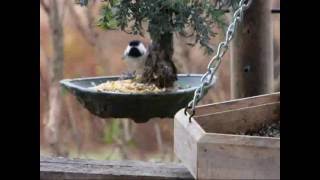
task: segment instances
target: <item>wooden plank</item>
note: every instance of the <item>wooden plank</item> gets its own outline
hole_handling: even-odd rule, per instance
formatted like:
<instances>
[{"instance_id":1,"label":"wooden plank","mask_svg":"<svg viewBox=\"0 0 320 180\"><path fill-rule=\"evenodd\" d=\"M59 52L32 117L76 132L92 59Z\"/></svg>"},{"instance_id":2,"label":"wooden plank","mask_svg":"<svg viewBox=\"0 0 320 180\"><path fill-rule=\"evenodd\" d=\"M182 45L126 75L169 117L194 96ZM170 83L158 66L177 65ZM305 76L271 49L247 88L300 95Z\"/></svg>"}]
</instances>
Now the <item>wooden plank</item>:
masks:
<instances>
[{"instance_id":1,"label":"wooden plank","mask_svg":"<svg viewBox=\"0 0 320 180\"><path fill-rule=\"evenodd\" d=\"M44 180L51 179L68 179L73 180L92 179L103 179L108 180L129 179L136 180L147 179L156 180L163 179L167 180L176 179L194 179L189 172L184 166L180 164L170 163L156 163L136 161L103 161L87 160L60 158L44 157L40 157L40 179Z\"/></svg>"},{"instance_id":2,"label":"wooden plank","mask_svg":"<svg viewBox=\"0 0 320 180\"><path fill-rule=\"evenodd\" d=\"M200 179L280 179L280 138L266 137L235 135L233 133L250 129L254 129L267 122L280 120L280 101L276 102L253 106L243 108L217 112L209 115L205 115L195 118L198 123L206 132L197 143L198 147L197 162L198 172L196 177Z\"/></svg>"},{"instance_id":3,"label":"wooden plank","mask_svg":"<svg viewBox=\"0 0 320 180\"><path fill-rule=\"evenodd\" d=\"M182 109L175 115L174 122L174 151L176 155L188 169L194 177L196 177L197 171L197 143L204 134L205 133L200 126L197 124L193 118L190 124L189 122L189 118L184 113L184 109Z\"/></svg>"},{"instance_id":4,"label":"wooden plank","mask_svg":"<svg viewBox=\"0 0 320 180\"><path fill-rule=\"evenodd\" d=\"M280 139L275 139L265 138L265 142L257 141L256 146L250 146L228 143L228 140L225 139L224 143L206 142L199 142L198 153L198 178L201 179L280 179ZM267 140L275 144L279 146L270 148L266 147L261 147L258 143L268 143ZM216 135L211 135L210 139L214 141ZM248 138L243 138L244 140Z\"/></svg>"},{"instance_id":5,"label":"wooden plank","mask_svg":"<svg viewBox=\"0 0 320 180\"><path fill-rule=\"evenodd\" d=\"M202 116L195 118L201 127L207 132L221 133L230 134L242 132L246 131L250 129L256 129L261 127L265 123L280 120L280 102L271 103L255 106L233 110L230 110L222 112L214 113L210 115Z\"/></svg>"},{"instance_id":6,"label":"wooden plank","mask_svg":"<svg viewBox=\"0 0 320 180\"><path fill-rule=\"evenodd\" d=\"M196 107L196 111L195 118L199 116L202 116L222 111L224 111L243 108L251 106L255 106L263 104L275 102L279 102L280 100L280 92L276 92L276 93L267 94L263 95L250 97L246 98L237 99L228 101L204 105Z\"/></svg>"},{"instance_id":7,"label":"wooden plank","mask_svg":"<svg viewBox=\"0 0 320 180\"><path fill-rule=\"evenodd\" d=\"M280 147L280 138L276 137L271 137L253 136L241 135L227 134L211 133L207 133L197 142L202 144L209 143L207 144L226 145L233 145L249 147L251 146L260 148L279 149Z\"/></svg>"}]
</instances>

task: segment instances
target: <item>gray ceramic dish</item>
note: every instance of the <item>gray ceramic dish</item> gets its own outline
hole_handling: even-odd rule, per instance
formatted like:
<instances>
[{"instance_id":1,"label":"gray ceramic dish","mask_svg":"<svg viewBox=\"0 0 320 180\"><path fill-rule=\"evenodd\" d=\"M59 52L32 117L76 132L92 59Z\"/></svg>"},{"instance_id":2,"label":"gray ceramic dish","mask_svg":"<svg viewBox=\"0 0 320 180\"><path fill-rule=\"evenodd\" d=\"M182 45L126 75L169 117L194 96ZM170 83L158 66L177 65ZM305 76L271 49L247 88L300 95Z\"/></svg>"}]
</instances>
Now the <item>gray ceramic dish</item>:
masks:
<instances>
[{"instance_id":1,"label":"gray ceramic dish","mask_svg":"<svg viewBox=\"0 0 320 180\"><path fill-rule=\"evenodd\" d=\"M145 122L154 117L158 117L163 118L168 117L173 118L176 112L185 107L192 99L196 88L200 85L202 74L179 74L177 83L183 86L190 86L173 92L149 93L141 94L106 92L100 92L89 88L98 85L107 81L119 80L119 76L94 77L88 78L69 79L61 80L60 82L64 88L65 88L73 94L81 104L93 114L102 118L107 118L111 117L116 118L130 118L139 123ZM215 78L210 86L204 89L206 94L208 89L214 84Z\"/></svg>"}]
</instances>

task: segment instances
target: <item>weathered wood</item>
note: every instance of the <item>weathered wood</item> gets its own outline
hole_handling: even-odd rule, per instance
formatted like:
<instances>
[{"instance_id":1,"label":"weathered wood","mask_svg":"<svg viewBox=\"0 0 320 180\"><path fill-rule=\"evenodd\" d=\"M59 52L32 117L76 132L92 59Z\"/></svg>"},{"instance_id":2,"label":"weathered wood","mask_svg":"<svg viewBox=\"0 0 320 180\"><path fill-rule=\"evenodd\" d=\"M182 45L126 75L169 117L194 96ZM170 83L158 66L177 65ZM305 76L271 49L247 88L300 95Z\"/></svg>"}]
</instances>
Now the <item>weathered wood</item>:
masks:
<instances>
[{"instance_id":1,"label":"weathered wood","mask_svg":"<svg viewBox=\"0 0 320 180\"><path fill-rule=\"evenodd\" d=\"M136 161L106 161L86 160L74 159L60 158L44 157L40 157L40 179L44 180L51 179L68 179L72 180L87 179L93 180L94 179L114 180L121 179L129 179L136 180L147 179L158 180L163 179L167 180L172 179L194 179L189 172L184 166L180 164L170 163L156 163Z\"/></svg>"},{"instance_id":2,"label":"weathered wood","mask_svg":"<svg viewBox=\"0 0 320 180\"><path fill-rule=\"evenodd\" d=\"M200 140L198 147L198 178L201 179L218 179L280 179L280 141L275 138L265 139L267 138L245 137L221 137L222 143L218 141L218 134L207 135L206 139L210 141ZM246 143L249 139L251 143ZM240 140L242 144L238 144Z\"/></svg>"},{"instance_id":3,"label":"weathered wood","mask_svg":"<svg viewBox=\"0 0 320 180\"><path fill-rule=\"evenodd\" d=\"M174 121L174 150L177 156L188 169L195 178L202 179L280 179L280 138L255 136L237 135L236 133L258 128L268 122L280 120L280 92L267 95L257 96L249 98L239 99L233 101L218 103L202 108L200 112L196 109L198 113L196 117L192 118L190 124L188 116L184 115L184 109L180 110L176 115Z\"/></svg>"},{"instance_id":4,"label":"weathered wood","mask_svg":"<svg viewBox=\"0 0 320 180\"><path fill-rule=\"evenodd\" d=\"M195 118L197 118L197 116L203 116L218 112L236 109L244 108L246 107L259 105L267 103L278 102L280 99L280 91L276 93L266 94L262 95L244 98L236 99L228 101L221 102L204 105L196 107L196 111Z\"/></svg>"},{"instance_id":5,"label":"weathered wood","mask_svg":"<svg viewBox=\"0 0 320 180\"><path fill-rule=\"evenodd\" d=\"M208 115L204 116L199 116L196 120L199 124L206 132L225 133L238 133L247 131L251 129L256 129L261 128L264 123L269 123L279 120L280 114L280 102L276 102L274 103L270 103L256 106L252 106L244 108L233 110L229 110Z\"/></svg>"},{"instance_id":6,"label":"weathered wood","mask_svg":"<svg viewBox=\"0 0 320 180\"><path fill-rule=\"evenodd\" d=\"M184 115L184 109L182 109L176 114L174 122L174 151L176 155L179 159L183 159L184 164L190 171L194 177L196 177L197 167L197 143L204 133L205 133L201 127L192 119L192 123L189 123L189 121L188 117Z\"/></svg>"},{"instance_id":7,"label":"weathered wood","mask_svg":"<svg viewBox=\"0 0 320 180\"><path fill-rule=\"evenodd\" d=\"M272 1L268 0L253 0L250 7L244 13L244 18L237 30L234 38L231 44L231 98L240 98L254 96L273 92L273 32L270 9Z\"/></svg>"}]
</instances>

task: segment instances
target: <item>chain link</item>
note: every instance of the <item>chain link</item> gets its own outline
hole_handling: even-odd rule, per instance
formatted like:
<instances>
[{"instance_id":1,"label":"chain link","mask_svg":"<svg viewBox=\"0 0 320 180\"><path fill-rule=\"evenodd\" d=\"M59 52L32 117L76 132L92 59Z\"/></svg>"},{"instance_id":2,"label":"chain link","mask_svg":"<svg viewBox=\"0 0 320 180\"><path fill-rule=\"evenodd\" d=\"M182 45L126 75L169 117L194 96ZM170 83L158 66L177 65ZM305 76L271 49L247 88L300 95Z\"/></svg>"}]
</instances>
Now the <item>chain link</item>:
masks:
<instances>
[{"instance_id":1,"label":"chain link","mask_svg":"<svg viewBox=\"0 0 320 180\"><path fill-rule=\"evenodd\" d=\"M216 79L214 75L216 72L218 68L221 63L221 60L224 55L228 49L230 41L233 39L235 33L239 23L243 20L243 12L247 9L248 9L250 5L252 2L252 0L242 0L239 2L239 6L237 10L235 11L230 24L226 32L225 39L224 41L219 43L216 54L210 61L207 67L207 72L202 76L201 81L202 82L200 86L195 90L193 100L190 101L184 111L185 115L187 115L187 109L191 109L191 113L189 116L189 122L191 122L191 118L194 116L195 112L195 107L198 102L203 98L204 93L204 89L212 84Z\"/></svg>"}]
</instances>

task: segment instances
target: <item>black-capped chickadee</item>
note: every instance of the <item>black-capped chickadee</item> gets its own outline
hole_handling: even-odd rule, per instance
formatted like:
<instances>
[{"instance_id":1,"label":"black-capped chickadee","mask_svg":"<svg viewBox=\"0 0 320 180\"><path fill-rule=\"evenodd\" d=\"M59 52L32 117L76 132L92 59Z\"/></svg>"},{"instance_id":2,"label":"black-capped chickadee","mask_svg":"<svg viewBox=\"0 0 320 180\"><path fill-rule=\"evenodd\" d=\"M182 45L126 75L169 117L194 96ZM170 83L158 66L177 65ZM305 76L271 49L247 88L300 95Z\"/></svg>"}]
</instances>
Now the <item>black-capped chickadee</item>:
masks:
<instances>
[{"instance_id":1,"label":"black-capped chickadee","mask_svg":"<svg viewBox=\"0 0 320 180\"><path fill-rule=\"evenodd\" d=\"M146 60L148 56L148 51L147 49L141 41L137 40L132 40L134 41L130 41L126 49L125 50L122 58L126 63L130 72L138 76L141 76L144 70Z\"/></svg>"},{"instance_id":2,"label":"black-capped chickadee","mask_svg":"<svg viewBox=\"0 0 320 180\"><path fill-rule=\"evenodd\" d=\"M157 44L151 44L146 47L141 41L136 40L130 41L125 51L124 50L123 58L128 67L128 70L132 72L127 74L125 78L138 77L142 83L154 83L156 86L161 88L166 87L172 87L174 83L177 79L177 70L174 64L171 59L173 51L166 51Z\"/></svg>"}]
</instances>

